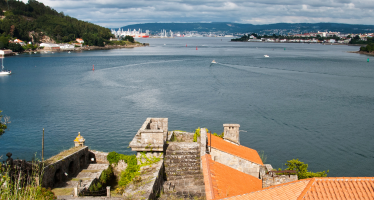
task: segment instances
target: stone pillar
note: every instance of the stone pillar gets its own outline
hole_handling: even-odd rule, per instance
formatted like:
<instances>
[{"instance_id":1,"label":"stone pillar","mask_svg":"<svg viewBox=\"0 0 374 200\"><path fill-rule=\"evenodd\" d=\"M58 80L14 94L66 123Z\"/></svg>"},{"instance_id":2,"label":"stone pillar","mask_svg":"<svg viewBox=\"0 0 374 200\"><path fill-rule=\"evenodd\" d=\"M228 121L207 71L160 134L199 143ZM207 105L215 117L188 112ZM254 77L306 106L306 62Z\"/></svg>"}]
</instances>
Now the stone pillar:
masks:
<instances>
[{"instance_id":1,"label":"stone pillar","mask_svg":"<svg viewBox=\"0 0 374 200\"><path fill-rule=\"evenodd\" d=\"M237 144L240 145L239 129L240 125L238 124L223 124L224 130L224 139Z\"/></svg>"},{"instance_id":2,"label":"stone pillar","mask_svg":"<svg viewBox=\"0 0 374 200\"><path fill-rule=\"evenodd\" d=\"M108 186L106 187L107 191L107 197L111 197L110 188L110 186Z\"/></svg>"},{"instance_id":3,"label":"stone pillar","mask_svg":"<svg viewBox=\"0 0 374 200\"><path fill-rule=\"evenodd\" d=\"M75 187L74 188L74 197L78 197L78 186L77 186Z\"/></svg>"},{"instance_id":4,"label":"stone pillar","mask_svg":"<svg viewBox=\"0 0 374 200\"><path fill-rule=\"evenodd\" d=\"M207 135L206 128L201 128L200 131L200 158L206 154L206 141ZM202 169L202 162L200 162L201 166L201 171Z\"/></svg>"}]
</instances>

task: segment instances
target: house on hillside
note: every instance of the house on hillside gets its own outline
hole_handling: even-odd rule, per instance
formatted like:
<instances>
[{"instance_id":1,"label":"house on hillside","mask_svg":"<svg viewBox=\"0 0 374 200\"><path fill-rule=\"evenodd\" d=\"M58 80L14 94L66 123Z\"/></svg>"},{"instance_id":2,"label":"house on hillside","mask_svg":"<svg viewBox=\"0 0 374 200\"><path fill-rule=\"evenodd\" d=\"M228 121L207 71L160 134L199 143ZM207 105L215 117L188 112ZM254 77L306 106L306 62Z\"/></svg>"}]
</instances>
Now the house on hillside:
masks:
<instances>
[{"instance_id":1,"label":"house on hillside","mask_svg":"<svg viewBox=\"0 0 374 200\"><path fill-rule=\"evenodd\" d=\"M26 45L26 43L19 39L16 39L12 42L20 44L22 46Z\"/></svg>"},{"instance_id":2,"label":"house on hillside","mask_svg":"<svg viewBox=\"0 0 374 200\"><path fill-rule=\"evenodd\" d=\"M80 38L76 38L76 41L81 44L85 43L84 42L84 40Z\"/></svg>"},{"instance_id":3,"label":"house on hillside","mask_svg":"<svg viewBox=\"0 0 374 200\"><path fill-rule=\"evenodd\" d=\"M43 47L44 47L44 50L59 51L60 49L60 45L52 43L42 43L38 46Z\"/></svg>"}]
</instances>

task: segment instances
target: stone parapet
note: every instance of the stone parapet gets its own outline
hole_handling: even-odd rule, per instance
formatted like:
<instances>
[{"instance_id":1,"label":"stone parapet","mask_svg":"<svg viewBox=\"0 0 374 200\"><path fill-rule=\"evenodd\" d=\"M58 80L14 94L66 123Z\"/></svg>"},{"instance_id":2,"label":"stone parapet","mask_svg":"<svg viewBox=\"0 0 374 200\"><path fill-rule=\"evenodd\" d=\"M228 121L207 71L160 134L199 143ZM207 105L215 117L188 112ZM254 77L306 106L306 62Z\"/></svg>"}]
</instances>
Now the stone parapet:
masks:
<instances>
[{"instance_id":1,"label":"stone parapet","mask_svg":"<svg viewBox=\"0 0 374 200\"><path fill-rule=\"evenodd\" d=\"M129 145L132 149L132 151L144 151L148 152L149 151L155 151L162 152L163 150L166 139L168 136L168 118L147 118L147 119L143 124Z\"/></svg>"},{"instance_id":2,"label":"stone parapet","mask_svg":"<svg viewBox=\"0 0 374 200\"><path fill-rule=\"evenodd\" d=\"M278 175L272 176L268 174L262 177L262 187L264 188L277 185L294 181L298 180L298 176L296 175Z\"/></svg>"},{"instance_id":3,"label":"stone parapet","mask_svg":"<svg viewBox=\"0 0 374 200\"><path fill-rule=\"evenodd\" d=\"M109 160L108 162L107 157L108 153L106 152L102 152L93 150L89 150L90 162L102 163L109 164ZM93 157L93 161L92 159Z\"/></svg>"}]
</instances>

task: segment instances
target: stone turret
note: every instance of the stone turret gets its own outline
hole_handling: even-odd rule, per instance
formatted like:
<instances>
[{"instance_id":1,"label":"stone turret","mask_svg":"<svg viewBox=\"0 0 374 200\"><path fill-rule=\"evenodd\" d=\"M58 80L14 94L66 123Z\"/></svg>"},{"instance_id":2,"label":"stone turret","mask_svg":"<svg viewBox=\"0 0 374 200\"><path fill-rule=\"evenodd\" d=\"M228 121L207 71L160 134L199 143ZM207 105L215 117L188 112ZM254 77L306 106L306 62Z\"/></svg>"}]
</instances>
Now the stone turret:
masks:
<instances>
[{"instance_id":1,"label":"stone turret","mask_svg":"<svg viewBox=\"0 0 374 200\"><path fill-rule=\"evenodd\" d=\"M240 145L239 129L240 125L238 124L223 124L224 130L224 137L222 137L226 140L234 143Z\"/></svg>"},{"instance_id":2,"label":"stone turret","mask_svg":"<svg viewBox=\"0 0 374 200\"><path fill-rule=\"evenodd\" d=\"M74 141L75 145L75 147L82 146L84 146L85 142L85 140L80 134L80 132L78 132L78 135Z\"/></svg>"}]
</instances>

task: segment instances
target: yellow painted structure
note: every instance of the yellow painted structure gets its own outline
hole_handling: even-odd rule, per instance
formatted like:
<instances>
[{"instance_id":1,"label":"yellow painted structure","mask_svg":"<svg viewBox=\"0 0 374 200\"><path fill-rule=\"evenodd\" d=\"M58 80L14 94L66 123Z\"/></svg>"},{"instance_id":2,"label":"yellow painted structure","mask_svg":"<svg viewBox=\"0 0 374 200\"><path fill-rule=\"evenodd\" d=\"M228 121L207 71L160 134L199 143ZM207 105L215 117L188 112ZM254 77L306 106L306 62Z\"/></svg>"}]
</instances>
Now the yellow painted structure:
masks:
<instances>
[{"instance_id":1,"label":"yellow painted structure","mask_svg":"<svg viewBox=\"0 0 374 200\"><path fill-rule=\"evenodd\" d=\"M80 132L78 132L78 135L74 141L75 145L75 147L80 146L84 146L85 140L80 134Z\"/></svg>"}]
</instances>

